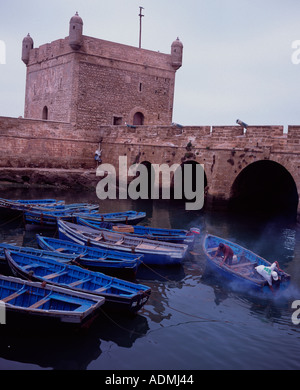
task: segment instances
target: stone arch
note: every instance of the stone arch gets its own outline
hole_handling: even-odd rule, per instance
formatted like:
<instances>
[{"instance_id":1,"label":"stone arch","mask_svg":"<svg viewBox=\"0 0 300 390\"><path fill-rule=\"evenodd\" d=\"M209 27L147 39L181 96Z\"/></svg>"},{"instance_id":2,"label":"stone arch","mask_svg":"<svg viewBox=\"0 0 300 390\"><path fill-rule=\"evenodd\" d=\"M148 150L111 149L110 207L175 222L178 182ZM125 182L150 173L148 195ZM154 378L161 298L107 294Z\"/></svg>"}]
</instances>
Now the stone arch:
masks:
<instances>
[{"instance_id":1,"label":"stone arch","mask_svg":"<svg viewBox=\"0 0 300 390\"><path fill-rule=\"evenodd\" d=\"M138 112L135 113L133 117L133 125L144 125L144 117L143 113L142 113L138 111Z\"/></svg>"},{"instance_id":2,"label":"stone arch","mask_svg":"<svg viewBox=\"0 0 300 390\"><path fill-rule=\"evenodd\" d=\"M131 110L131 111L128 118L129 124L131 124L135 126L143 125L147 123L146 114L145 110L141 107L137 107L139 106L135 107Z\"/></svg>"},{"instance_id":3,"label":"stone arch","mask_svg":"<svg viewBox=\"0 0 300 390\"><path fill-rule=\"evenodd\" d=\"M270 160L260 160L250 164L241 171L235 179L231 187L230 200L229 204L231 209L242 211L256 212L266 214L286 214L297 213L299 198L297 187L294 179L290 172L280 163Z\"/></svg>"}]
</instances>

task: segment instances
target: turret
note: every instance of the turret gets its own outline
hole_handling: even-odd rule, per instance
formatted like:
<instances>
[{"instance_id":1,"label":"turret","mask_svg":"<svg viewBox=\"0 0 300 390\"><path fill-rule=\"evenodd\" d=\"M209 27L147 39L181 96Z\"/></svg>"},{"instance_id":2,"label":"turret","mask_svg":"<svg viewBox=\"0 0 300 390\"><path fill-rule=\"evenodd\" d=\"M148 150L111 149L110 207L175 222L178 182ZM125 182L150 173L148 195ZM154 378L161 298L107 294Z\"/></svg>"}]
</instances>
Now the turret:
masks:
<instances>
[{"instance_id":1,"label":"turret","mask_svg":"<svg viewBox=\"0 0 300 390\"><path fill-rule=\"evenodd\" d=\"M180 41L178 37L172 44L171 49L172 66L177 70L178 69L182 66L183 47L183 45L181 41Z\"/></svg>"},{"instance_id":2,"label":"turret","mask_svg":"<svg viewBox=\"0 0 300 390\"><path fill-rule=\"evenodd\" d=\"M28 35L23 39L22 46L22 60L27 66L29 62L30 50L34 48L33 47L34 43L32 37L31 39L29 32Z\"/></svg>"},{"instance_id":3,"label":"turret","mask_svg":"<svg viewBox=\"0 0 300 390\"><path fill-rule=\"evenodd\" d=\"M76 14L72 17L70 21L69 36L69 44L73 50L78 50L82 47L82 42L83 22L81 18L78 14L78 12L76 12Z\"/></svg>"}]
</instances>

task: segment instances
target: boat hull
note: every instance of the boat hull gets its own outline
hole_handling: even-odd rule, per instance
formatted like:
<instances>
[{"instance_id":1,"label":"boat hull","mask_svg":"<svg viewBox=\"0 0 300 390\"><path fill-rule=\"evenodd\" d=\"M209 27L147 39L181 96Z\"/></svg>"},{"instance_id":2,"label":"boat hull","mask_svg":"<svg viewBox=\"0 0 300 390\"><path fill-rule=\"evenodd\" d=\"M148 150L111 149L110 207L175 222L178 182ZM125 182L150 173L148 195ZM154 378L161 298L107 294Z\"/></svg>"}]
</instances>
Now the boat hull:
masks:
<instances>
[{"instance_id":1,"label":"boat hull","mask_svg":"<svg viewBox=\"0 0 300 390\"><path fill-rule=\"evenodd\" d=\"M113 271L120 272L129 272L135 274L142 260L142 256L121 253L116 251L103 250L76 244L68 240L62 240L41 236L37 234L36 236L38 244L41 248L47 251L52 251L52 253L62 254L72 258L72 262L77 265L102 272L108 272L112 273Z\"/></svg>"},{"instance_id":2,"label":"boat hull","mask_svg":"<svg viewBox=\"0 0 300 390\"><path fill-rule=\"evenodd\" d=\"M233 288L246 290L250 288L257 291L269 294L271 291L266 280L255 271L256 266L260 265L271 266L270 262L251 251L237 244L213 235L207 235L204 239L203 244L203 248L207 262L207 270L211 272L215 276L232 284ZM219 243L223 243L231 247L238 260L236 264L234 263L230 266L226 264L221 265L220 257L213 258L219 244ZM287 288L290 282L290 276L282 271L282 281L278 287L279 290L283 290Z\"/></svg>"},{"instance_id":3,"label":"boat hull","mask_svg":"<svg viewBox=\"0 0 300 390\"><path fill-rule=\"evenodd\" d=\"M103 229L108 231L117 232L128 235L146 239L176 243L187 244L191 250L194 246L195 236L192 232L187 230L171 229L165 229L148 227L136 225L130 226L110 223L94 221L93 219L86 218L82 218L76 217L76 223L96 229Z\"/></svg>"},{"instance_id":4,"label":"boat hull","mask_svg":"<svg viewBox=\"0 0 300 390\"><path fill-rule=\"evenodd\" d=\"M5 250L5 255L8 263L12 271L15 276L40 282L45 282L49 284L66 288L98 297L105 297L105 302L102 308L109 310L135 313L139 311L148 300L152 290L146 286L115 278L96 272L85 270L79 267L75 266L61 264L51 259L43 259L26 254L21 254Z\"/></svg>"},{"instance_id":5,"label":"boat hull","mask_svg":"<svg viewBox=\"0 0 300 390\"><path fill-rule=\"evenodd\" d=\"M59 238L65 240L69 240L81 245L87 245L102 248L106 248L128 253L142 254L143 258L142 262L145 264L158 265L173 265L180 264L186 256L188 246L181 244L175 244L163 242L157 242L150 240L137 239L134 237L123 237L121 234L108 232L101 232L105 236L104 240L97 241L97 236L100 235L100 231L93 229L70 223L66 223L63 221L59 221L58 224L59 234ZM114 241L108 240L112 237ZM117 243L122 241L122 244Z\"/></svg>"},{"instance_id":6,"label":"boat hull","mask_svg":"<svg viewBox=\"0 0 300 390\"><path fill-rule=\"evenodd\" d=\"M5 317L4 324L10 327L20 327L20 323L23 327L26 323L32 327L38 324L42 324L48 327L59 325L65 325L73 327L79 327L84 326L98 316L100 308L104 303L105 299L100 297L96 297L85 293L79 293L57 286L46 286L39 282L27 281L14 277L0 276L0 290L1 310L5 310Z\"/></svg>"}]
</instances>

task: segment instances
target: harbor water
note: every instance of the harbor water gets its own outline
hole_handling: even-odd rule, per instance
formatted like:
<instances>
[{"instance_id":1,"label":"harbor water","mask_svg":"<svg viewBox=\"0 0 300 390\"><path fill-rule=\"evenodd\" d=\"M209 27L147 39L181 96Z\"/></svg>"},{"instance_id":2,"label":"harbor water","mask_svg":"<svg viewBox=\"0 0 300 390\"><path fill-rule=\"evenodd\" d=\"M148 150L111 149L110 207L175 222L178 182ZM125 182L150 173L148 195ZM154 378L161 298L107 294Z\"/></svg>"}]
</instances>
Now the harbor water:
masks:
<instances>
[{"instance_id":1,"label":"harbor water","mask_svg":"<svg viewBox=\"0 0 300 390\"><path fill-rule=\"evenodd\" d=\"M86 370L243 370L251 369L290 370L300 369L300 326L295 319L293 302L300 299L300 226L296 221L276 216L263 218L258 215L243 215L217 211L186 211L184 203L166 201L98 200L94 192L61 192L29 190L1 191L0 197L15 199L52 198L63 199L68 203L90 202L99 203L101 211L106 212L133 210L147 212L147 217L140 223L149 226L168 228L199 228L201 232L193 249L181 265L169 267L140 266L135 280L152 288L151 298L141 311L134 317L103 313L98 317L88 330L80 332L60 333L59 328L48 333L42 329L33 332L23 331L21 323L19 332L12 332L0 324L0 370L40 370L63 369ZM217 235L244 246L272 262L277 260L283 270L291 275L291 284L285 293L279 297L265 297L246 291L240 291L209 274L206 269L206 263L200 242L205 233ZM22 218L8 220L0 219L0 242L36 247L35 234L39 231L45 235L53 236L58 232L24 229Z\"/></svg>"}]
</instances>

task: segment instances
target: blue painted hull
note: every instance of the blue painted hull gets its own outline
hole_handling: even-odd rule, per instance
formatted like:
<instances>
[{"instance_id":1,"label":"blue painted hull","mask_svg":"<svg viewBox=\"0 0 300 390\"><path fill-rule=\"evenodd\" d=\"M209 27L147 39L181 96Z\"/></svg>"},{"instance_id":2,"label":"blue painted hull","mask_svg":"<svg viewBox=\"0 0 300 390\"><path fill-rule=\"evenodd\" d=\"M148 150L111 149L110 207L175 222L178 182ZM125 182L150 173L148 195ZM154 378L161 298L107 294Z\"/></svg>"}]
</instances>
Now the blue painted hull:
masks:
<instances>
[{"instance_id":1,"label":"blue painted hull","mask_svg":"<svg viewBox=\"0 0 300 390\"><path fill-rule=\"evenodd\" d=\"M128 234L132 236L136 236L141 238L162 241L177 243L181 243L187 245L191 248L193 247L195 239L195 235L192 231L176 229L169 229L155 228L137 225L127 226L129 225L116 225L111 223L95 221L87 217L85 218L81 218L77 217L76 222L81 225L90 227L94 229L103 229L109 231L115 232L119 232L123 234Z\"/></svg>"},{"instance_id":2,"label":"blue painted hull","mask_svg":"<svg viewBox=\"0 0 300 390\"><path fill-rule=\"evenodd\" d=\"M59 220L58 222L59 236L61 239L70 240L78 244L91 246L93 247L111 249L127 253L143 254L143 263L147 264L164 265L172 265L181 263L187 254L188 246L183 244L176 244L143 239L127 236L122 234L96 230L91 228Z\"/></svg>"},{"instance_id":3,"label":"blue painted hull","mask_svg":"<svg viewBox=\"0 0 300 390\"><path fill-rule=\"evenodd\" d=\"M8 277L0 275L0 290L1 310L3 310L3 304L5 304L5 318L4 322L9 326L20 326L20 322L23 328L24 322L28 321L31 326L42 321L47 326L51 325L64 324L80 326L89 321L97 315L100 308L105 302L104 298L80 292L72 291L68 289L59 287L44 285L35 282L22 280L14 277Z\"/></svg>"},{"instance_id":4,"label":"blue painted hull","mask_svg":"<svg viewBox=\"0 0 300 390\"><path fill-rule=\"evenodd\" d=\"M2 243L1 245L0 243L0 264L7 264L4 251L6 249L16 252L25 253L30 254L35 256L51 258L62 263L68 263L73 260L76 256L70 254L66 254L55 252L48 250L41 250L36 248L26 247L17 246L9 244Z\"/></svg>"},{"instance_id":5,"label":"blue painted hull","mask_svg":"<svg viewBox=\"0 0 300 390\"><path fill-rule=\"evenodd\" d=\"M97 220L119 222L135 223L141 221L146 215L145 213L127 212L114 213L100 214L95 210L94 210L89 207L82 206L77 208L75 207L68 207L63 209L49 210L38 210L26 211L24 214L24 220L27 225L36 225L49 227L56 228L58 219L62 218L67 221L71 221L75 222L77 216L93 218L97 221Z\"/></svg>"},{"instance_id":6,"label":"blue painted hull","mask_svg":"<svg viewBox=\"0 0 300 390\"><path fill-rule=\"evenodd\" d=\"M62 264L52 259L43 258L23 253L19 253L5 250L5 255L12 272L17 276L37 281L44 282L76 291L86 293L97 296L105 297L105 301L104 308L109 309L127 311L135 313L146 303L149 298L151 291L149 287L142 285L111 277L98 272L89 271L76 266Z\"/></svg>"},{"instance_id":7,"label":"blue painted hull","mask_svg":"<svg viewBox=\"0 0 300 390\"><path fill-rule=\"evenodd\" d=\"M99 222L123 223L128 224L135 224L142 221L146 216L146 212L126 211L125 212L105 213L95 213L92 215L87 216L87 215L82 214L78 213L76 217L84 218L88 217L90 221Z\"/></svg>"},{"instance_id":8,"label":"blue painted hull","mask_svg":"<svg viewBox=\"0 0 300 390\"><path fill-rule=\"evenodd\" d=\"M110 270L127 270L136 273L138 267L141 263L143 256L128 254L111 250L103 250L76 244L70 241L40 236L41 235L36 235L38 245L43 249L47 251L52 251L52 253L63 254L66 256L72 257L81 266L98 270L104 272Z\"/></svg>"},{"instance_id":9,"label":"blue painted hull","mask_svg":"<svg viewBox=\"0 0 300 390\"><path fill-rule=\"evenodd\" d=\"M215 275L228 282L232 282L234 287L238 289L246 289L250 288L267 294L271 291L267 283L267 281L256 272L254 267L260 265L270 266L271 263L249 250L237 244L213 235L207 235L204 240L203 247L209 269ZM219 257L214 258L219 243L223 243L230 246L237 258L237 263L230 266L225 264L221 266ZM286 289L290 282L290 277L287 273L282 273L282 281L278 289L282 290Z\"/></svg>"},{"instance_id":10,"label":"blue painted hull","mask_svg":"<svg viewBox=\"0 0 300 390\"><path fill-rule=\"evenodd\" d=\"M64 204L64 201L57 201L54 199L47 199L25 200L12 200L0 198L0 205L1 213L2 217L7 216L21 216L24 211L29 210L35 207L41 207L46 208L53 207Z\"/></svg>"}]
</instances>

